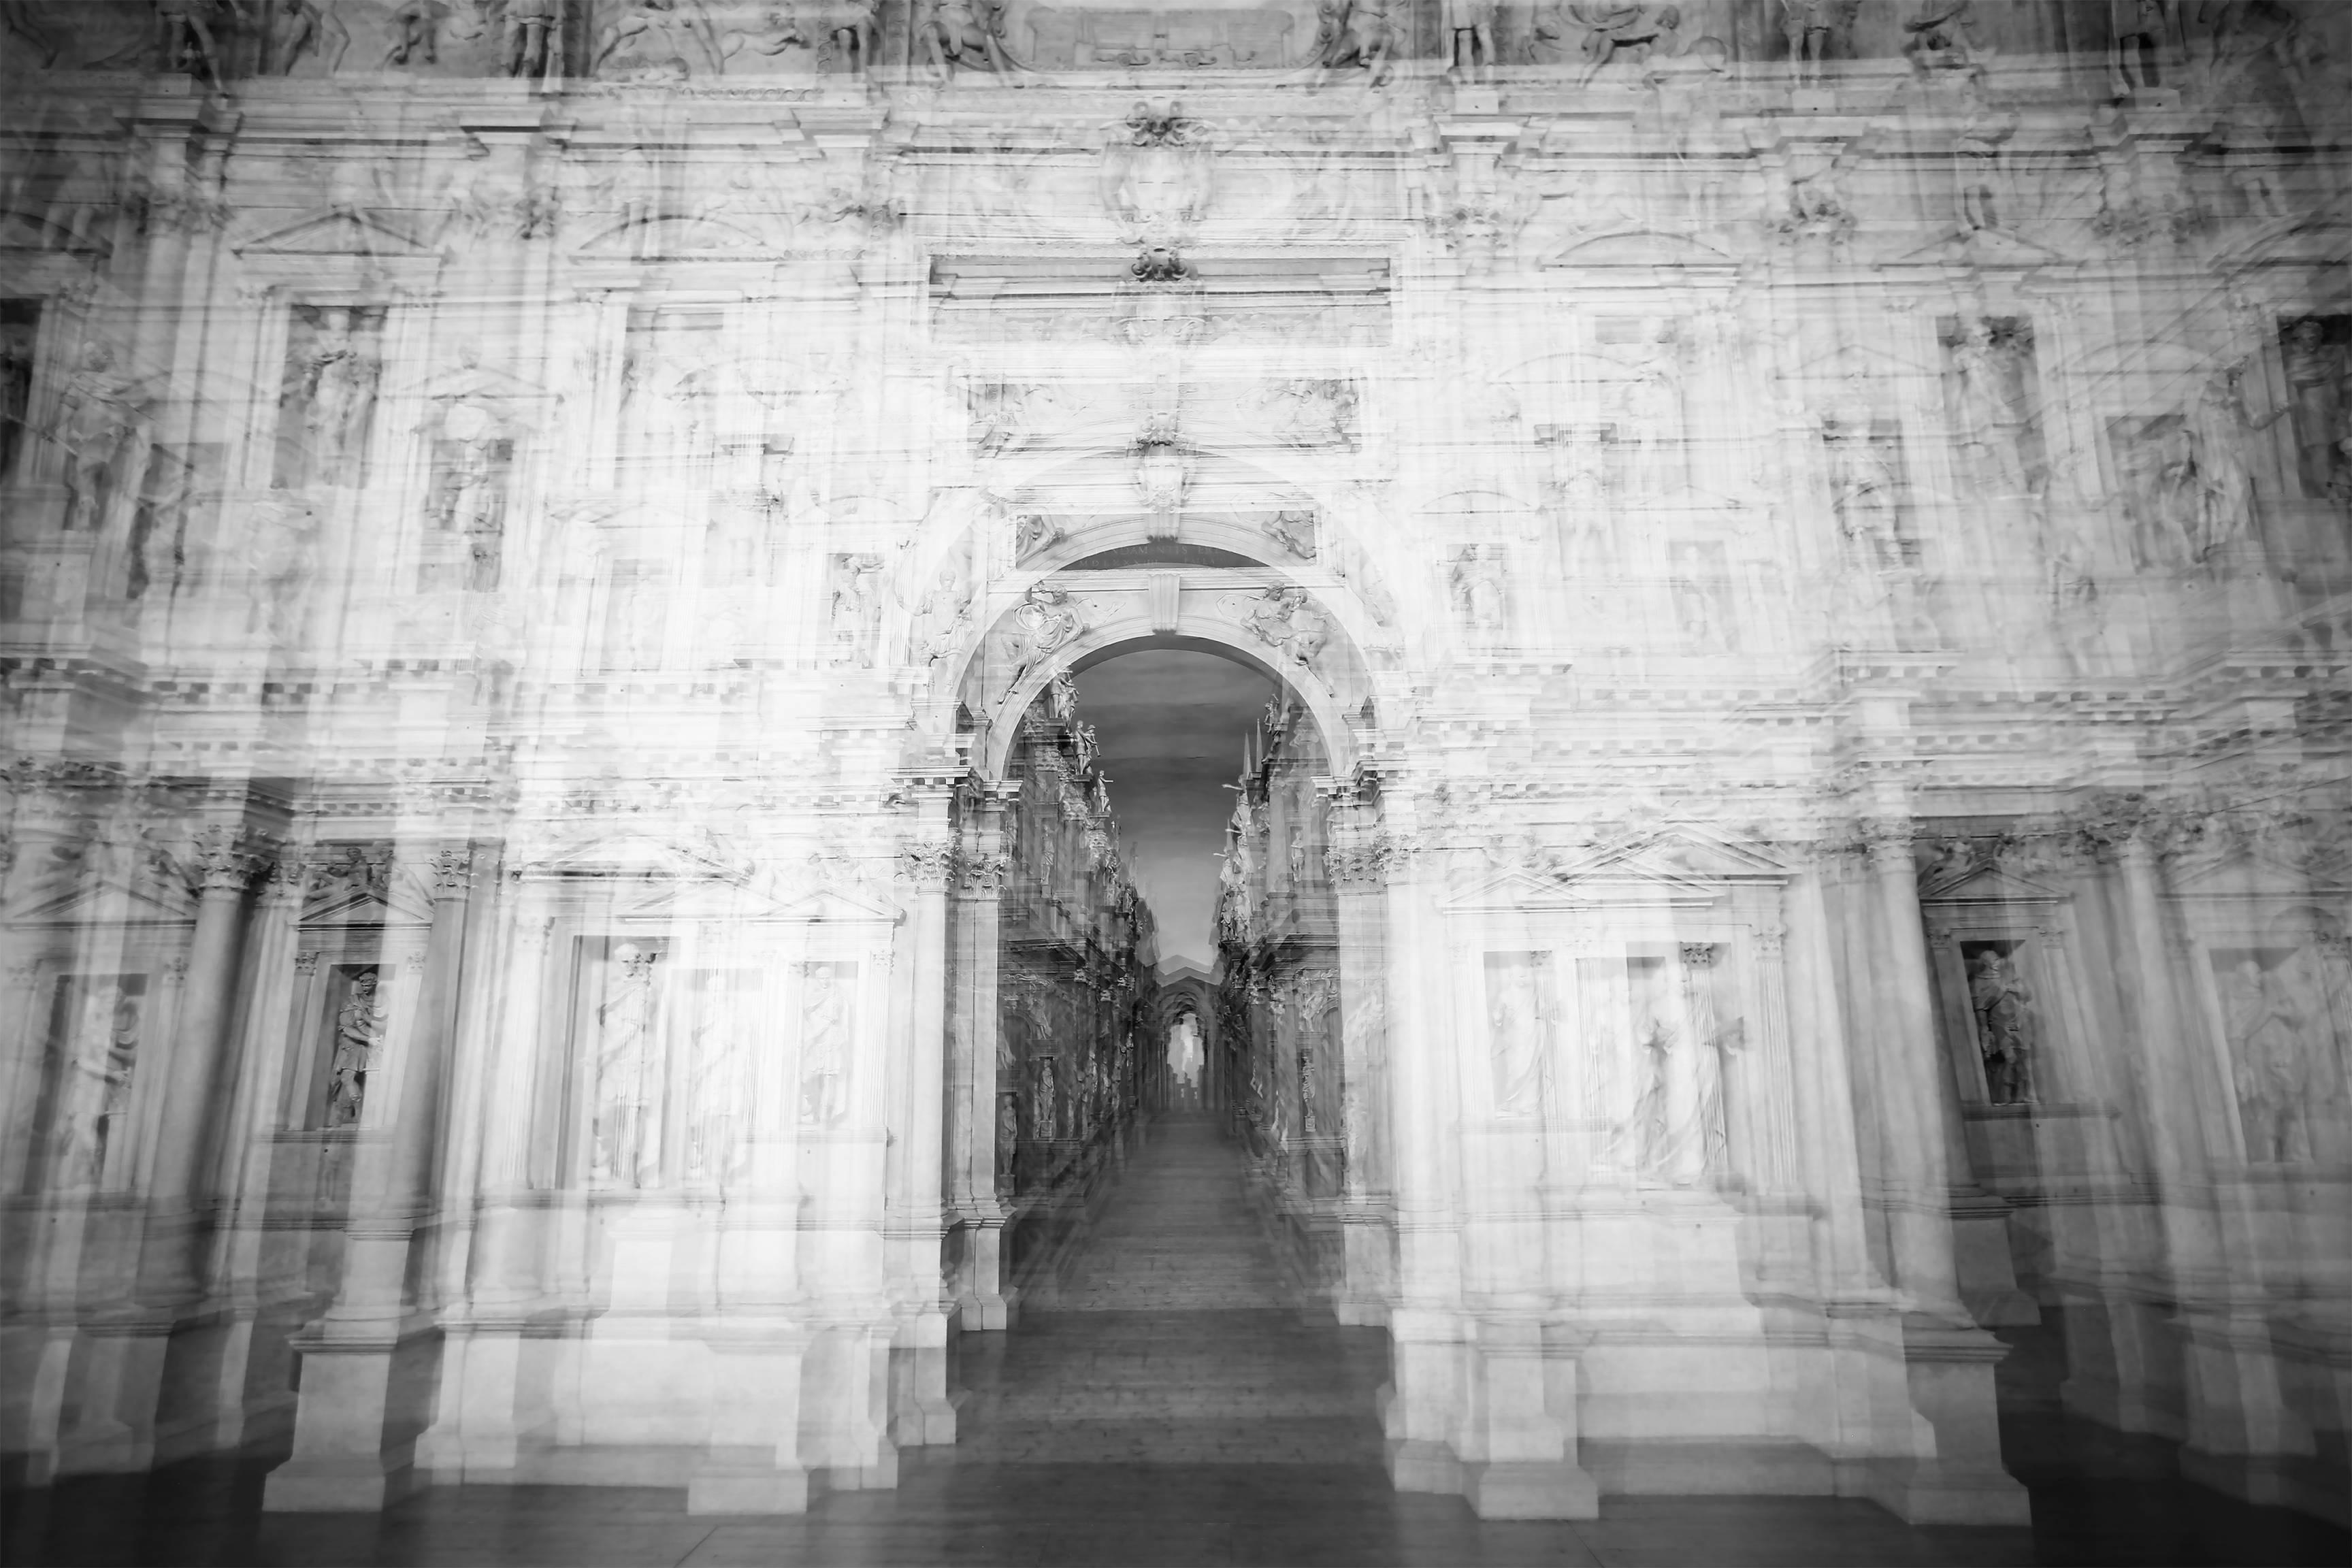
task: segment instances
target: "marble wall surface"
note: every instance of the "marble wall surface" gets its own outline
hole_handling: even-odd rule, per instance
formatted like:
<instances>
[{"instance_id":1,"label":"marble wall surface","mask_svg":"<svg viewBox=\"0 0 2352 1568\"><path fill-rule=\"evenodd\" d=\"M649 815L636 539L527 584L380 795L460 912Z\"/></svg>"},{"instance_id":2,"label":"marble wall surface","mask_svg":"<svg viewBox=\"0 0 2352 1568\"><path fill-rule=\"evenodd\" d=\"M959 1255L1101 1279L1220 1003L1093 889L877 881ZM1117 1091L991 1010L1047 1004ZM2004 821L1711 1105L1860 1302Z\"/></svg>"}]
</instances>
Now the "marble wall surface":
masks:
<instances>
[{"instance_id":1,"label":"marble wall surface","mask_svg":"<svg viewBox=\"0 0 2352 1568\"><path fill-rule=\"evenodd\" d=\"M0 8L0 642L9 735L0 927L0 1455L33 1480L291 1436L269 1508L370 1508L435 1479L676 1484L699 1510L799 1510L814 1487L889 1486L901 1447L954 1441L948 1336L1016 1328L1167 1084L1167 1031L1198 1033L1204 1092L1250 1152L1254 1200L1340 1318L1389 1329L1391 1472L1497 1516L1589 1515L1603 1491L1835 1491L1927 1521L2021 1519L1993 1423L1997 1328L2063 1313L2073 1409L2176 1439L2198 1479L2341 1517L2352 1335L2351 297L2345 147L2352 13L2313 0L1687 0L1677 5L1360 0L1198 6L995 0L12 0ZM1162 966L1071 670L1141 647L1218 652L1278 681L1235 783L1212 971Z\"/></svg>"}]
</instances>

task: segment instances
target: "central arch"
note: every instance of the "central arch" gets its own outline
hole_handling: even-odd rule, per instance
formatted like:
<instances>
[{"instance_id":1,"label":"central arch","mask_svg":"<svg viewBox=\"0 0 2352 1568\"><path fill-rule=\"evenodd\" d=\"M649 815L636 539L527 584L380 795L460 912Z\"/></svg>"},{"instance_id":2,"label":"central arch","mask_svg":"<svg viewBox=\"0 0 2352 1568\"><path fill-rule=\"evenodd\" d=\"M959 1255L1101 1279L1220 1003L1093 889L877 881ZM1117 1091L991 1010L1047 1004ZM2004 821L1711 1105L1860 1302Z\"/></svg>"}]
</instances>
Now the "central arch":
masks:
<instances>
[{"instance_id":1,"label":"central arch","mask_svg":"<svg viewBox=\"0 0 2352 1568\"><path fill-rule=\"evenodd\" d=\"M1373 664L1354 634L1365 613L1339 586L1269 565L1087 568L1075 563L1013 576L990 595L993 616L972 643L954 687L971 742L961 835L982 853L1005 859L1015 749L1054 730L1038 703L1054 681L1139 652L1183 651L1222 658L1265 677L1276 695L1271 731L1251 746L1262 776L1240 781L1255 832L1255 872L1280 898L1257 889L1251 917L1227 922L1222 895L1215 963L1184 977L1200 1024L1215 1110L1267 1179L1251 1183L1277 1210L1262 1215L1344 1322L1385 1323L1395 1244L1381 1152L1386 1149L1384 897L1377 884L1336 879L1335 838L1365 832L1378 809L1371 762L1379 751ZM950 916L958 983L950 1017L949 1095L969 1107L964 1126L1031 1126L1034 1115L1004 1101L1034 1090L1018 1040L1038 1026L1004 991L1011 875L988 889L964 888ZM969 1173L950 1204L961 1237L950 1245L961 1325L967 1329L1008 1327L1040 1245L1025 1172L1005 1181L1001 1154L985 1181L978 1138L946 1162ZM1119 543L1087 531L1090 547Z\"/></svg>"}]
</instances>

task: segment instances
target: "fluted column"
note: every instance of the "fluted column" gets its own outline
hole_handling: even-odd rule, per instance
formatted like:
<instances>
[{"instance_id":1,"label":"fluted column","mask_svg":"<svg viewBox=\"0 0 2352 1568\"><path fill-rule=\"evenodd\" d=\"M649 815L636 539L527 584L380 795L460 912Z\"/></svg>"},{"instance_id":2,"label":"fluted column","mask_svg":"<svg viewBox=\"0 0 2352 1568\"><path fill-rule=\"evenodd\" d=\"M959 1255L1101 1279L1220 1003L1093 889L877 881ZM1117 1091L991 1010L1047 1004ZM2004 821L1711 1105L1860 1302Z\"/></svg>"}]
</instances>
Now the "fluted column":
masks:
<instances>
[{"instance_id":1,"label":"fluted column","mask_svg":"<svg viewBox=\"0 0 2352 1568\"><path fill-rule=\"evenodd\" d=\"M945 1394L947 1308L943 1279L942 1145L946 1130L944 1036L947 995L947 896L954 861L950 782L927 778L909 784L918 814L913 834L899 860L911 961L907 1037L898 1043L900 1092L890 1120L893 1180L886 1207L886 1242L896 1324L891 1362L893 1440L902 1445L953 1442L956 1415Z\"/></svg>"},{"instance_id":2,"label":"fluted column","mask_svg":"<svg viewBox=\"0 0 2352 1568\"><path fill-rule=\"evenodd\" d=\"M1881 1131L1879 1184L1885 1208L1894 1284L1908 1294L1912 1310L1953 1321L1969 1321L1959 1300L1949 1210L1949 1154L1947 1145L1940 1050L1936 1033L1910 824L1906 819L1873 824L1866 836L1866 854L1875 889L1881 952L1885 968L1875 979L1879 1036L1874 1055Z\"/></svg>"},{"instance_id":3,"label":"fluted column","mask_svg":"<svg viewBox=\"0 0 2352 1568\"><path fill-rule=\"evenodd\" d=\"M1948 1078L1936 1033L1910 822L1892 817L1865 826L1884 973L1879 976L1875 1065L1880 1130L1880 1186L1886 1210L1895 1283L1906 1298L1903 1341L1910 1400L1933 1434L1901 1475L1888 1475L1878 1500L1914 1523L2022 1524L2032 1519L2029 1495L2003 1467L1992 1373L2007 1348L1972 1321L1958 1297L1943 1091Z\"/></svg>"},{"instance_id":4,"label":"fluted column","mask_svg":"<svg viewBox=\"0 0 2352 1568\"><path fill-rule=\"evenodd\" d=\"M1011 1140L1001 1137L1005 1096L1018 1094L1018 1084L999 1081L1001 1018L998 993L1002 937L1002 898L1009 863L1003 847L1003 817L1019 786L990 786L974 805L966 849L958 858L953 918L955 992L949 1030L950 1093L956 1097L950 1125L950 1202L963 1230L962 1273L956 1285L960 1326L968 1331L1008 1329L1017 1308L1017 1292L1003 1279L1003 1240L1008 1214L997 1187L1000 1166L1010 1172L1011 1143L1017 1142L1017 1110Z\"/></svg>"},{"instance_id":5,"label":"fluted column","mask_svg":"<svg viewBox=\"0 0 2352 1568\"><path fill-rule=\"evenodd\" d=\"M407 1286L411 1244L429 1204L475 860L470 848L449 846L435 852L425 865L435 900L416 1011L390 1083L370 1082L369 1094L394 1094L358 1142L341 1288L329 1313L291 1342L303 1360L293 1456L268 1476L263 1506L272 1511L380 1510L422 1483L413 1459L433 1391L434 1326L417 1313Z\"/></svg>"}]
</instances>

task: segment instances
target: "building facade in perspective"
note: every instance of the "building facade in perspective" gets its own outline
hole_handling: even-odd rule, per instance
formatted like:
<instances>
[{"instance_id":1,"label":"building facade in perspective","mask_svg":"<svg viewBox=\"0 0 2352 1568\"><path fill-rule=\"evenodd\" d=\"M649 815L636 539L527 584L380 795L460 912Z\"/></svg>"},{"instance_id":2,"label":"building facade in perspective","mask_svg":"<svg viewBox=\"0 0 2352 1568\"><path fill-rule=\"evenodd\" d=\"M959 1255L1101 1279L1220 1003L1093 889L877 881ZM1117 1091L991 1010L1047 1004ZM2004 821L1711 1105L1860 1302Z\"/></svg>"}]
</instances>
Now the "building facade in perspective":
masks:
<instances>
[{"instance_id":1,"label":"building facade in perspective","mask_svg":"<svg viewBox=\"0 0 2352 1568\"><path fill-rule=\"evenodd\" d=\"M436 1480L673 1485L699 1510L797 1510L817 1488L889 1487L906 1447L955 1441L950 1337L1018 1331L1145 1122L1175 1097L1167 1050L1249 1153L1252 1203L1337 1320L1388 1331L1391 1475L1500 1517L1583 1517L1612 1491L1842 1493L1924 1521L2020 1521L1994 1419L2003 1329L2063 1320L2067 1409L2177 1441L2195 1479L2342 1519L2352 1383L2352 11L2310 0L1695 0L1526 5L1517 0L455 0L19 1L0 9L0 648L8 742L0 921L0 1454L30 1481L275 1441L269 1509L369 1509ZM1079 683L1138 649L1214 654L1263 674L1275 697L1242 731L1213 920L1191 964L1146 888Z\"/></svg>"}]
</instances>

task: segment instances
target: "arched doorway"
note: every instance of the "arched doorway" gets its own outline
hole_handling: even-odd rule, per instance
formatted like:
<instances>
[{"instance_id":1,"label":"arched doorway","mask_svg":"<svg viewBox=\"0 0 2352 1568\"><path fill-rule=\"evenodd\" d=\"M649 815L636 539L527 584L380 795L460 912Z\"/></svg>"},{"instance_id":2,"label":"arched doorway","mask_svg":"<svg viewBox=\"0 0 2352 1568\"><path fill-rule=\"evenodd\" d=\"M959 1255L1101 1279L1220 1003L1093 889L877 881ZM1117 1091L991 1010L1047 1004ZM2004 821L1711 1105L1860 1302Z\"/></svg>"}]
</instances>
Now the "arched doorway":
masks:
<instances>
[{"instance_id":1,"label":"arched doorway","mask_svg":"<svg viewBox=\"0 0 2352 1568\"><path fill-rule=\"evenodd\" d=\"M1203 1043L1202 1090L1244 1150L1294 1267L1348 1322L1384 1322L1392 1241L1383 1163L1381 898L1378 886L1346 875L1379 799L1369 759L1377 724L1371 666L1348 627L1368 619L1343 583L1302 584L1287 572L1228 552L1158 549L1145 538L1012 581L955 688L971 778L960 799L960 837L1000 870L954 900L948 1063L951 1265L960 1320L966 1329L1005 1327L1015 1316L1023 1280L1053 1267L1066 1188L1089 1177L1088 1151L1071 1148L1070 1081L1093 1082L1088 1047L1067 1032L1104 1026L1065 975L1110 1000L1114 1032L1141 1024L1154 1063L1175 1010L1155 1001L1161 981L1186 994ZM1232 790L1208 936L1179 963L1139 975L1115 999L1102 992L1099 949L1018 907L1073 816L1113 817L1119 799L1101 780L1097 742L1077 689L1088 674L1128 659L1210 658L1251 672L1267 699L1234 735L1229 773L1200 787ZM1144 1073L1137 1058L1129 1088L1140 1110L1163 1109L1165 1072ZM1120 1134L1088 1127L1114 1159ZM1119 1057L1132 1043L1118 1037L1092 1047ZM1118 860L1117 840L1088 850ZM1130 922L1120 940L1139 944L1145 935Z\"/></svg>"}]
</instances>

